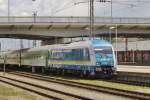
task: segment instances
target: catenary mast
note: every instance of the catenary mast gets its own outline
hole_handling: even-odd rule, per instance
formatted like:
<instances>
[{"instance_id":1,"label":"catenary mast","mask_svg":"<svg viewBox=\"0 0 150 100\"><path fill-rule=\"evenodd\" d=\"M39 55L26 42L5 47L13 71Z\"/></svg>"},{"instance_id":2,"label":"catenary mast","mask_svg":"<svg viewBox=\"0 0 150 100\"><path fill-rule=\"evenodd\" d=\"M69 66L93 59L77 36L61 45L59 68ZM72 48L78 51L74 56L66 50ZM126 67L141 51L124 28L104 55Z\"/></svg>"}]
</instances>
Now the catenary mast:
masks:
<instances>
[{"instance_id":1,"label":"catenary mast","mask_svg":"<svg viewBox=\"0 0 150 100\"><path fill-rule=\"evenodd\" d=\"M94 32L93 34L94 28L94 0L90 0L90 39L93 39L94 37Z\"/></svg>"}]
</instances>

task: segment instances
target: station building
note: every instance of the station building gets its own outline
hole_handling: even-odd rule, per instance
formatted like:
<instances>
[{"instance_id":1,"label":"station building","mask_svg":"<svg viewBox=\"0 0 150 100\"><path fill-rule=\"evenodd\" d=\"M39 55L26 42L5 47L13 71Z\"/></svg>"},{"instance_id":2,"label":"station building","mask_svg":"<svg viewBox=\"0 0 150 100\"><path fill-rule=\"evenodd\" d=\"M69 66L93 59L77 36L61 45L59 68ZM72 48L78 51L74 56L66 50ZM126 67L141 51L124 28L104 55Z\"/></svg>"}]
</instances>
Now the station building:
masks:
<instances>
[{"instance_id":1,"label":"station building","mask_svg":"<svg viewBox=\"0 0 150 100\"><path fill-rule=\"evenodd\" d=\"M141 65L150 65L150 40L145 40L147 41L139 41L129 42L126 44L122 42L123 43L119 43L121 42L117 43L118 59L118 64L126 64ZM114 46L115 48L115 43Z\"/></svg>"}]
</instances>

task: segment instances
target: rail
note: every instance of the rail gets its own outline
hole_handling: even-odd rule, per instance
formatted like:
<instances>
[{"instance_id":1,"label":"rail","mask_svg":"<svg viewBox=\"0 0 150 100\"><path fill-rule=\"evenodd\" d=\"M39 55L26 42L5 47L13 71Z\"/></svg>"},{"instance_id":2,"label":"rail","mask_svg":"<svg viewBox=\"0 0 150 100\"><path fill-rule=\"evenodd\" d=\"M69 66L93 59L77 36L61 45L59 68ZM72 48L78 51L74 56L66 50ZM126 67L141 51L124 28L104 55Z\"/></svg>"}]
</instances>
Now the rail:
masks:
<instances>
[{"instance_id":1,"label":"rail","mask_svg":"<svg viewBox=\"0 0 150 100\"><path fill-rule=\"evenodd\" d=\"M34 84L29 82L22 81L17 79L10 78L8 77L0 76L0 81L4 82L4 83L12 85L26 90L33 92L42 96L56 100L63 100L64 98L64 96L66 96L65 98L67 97L68 98L86 100L92 100L92 99L78 95L70 94L72 93L67 93L62 91L56 90L46 87L39 85ZM52 94L47 93L49 92L53 92L58 94L58 97L56 97ZM46 92L45 92L41 90L46 90ZM26 86L27 85L29 86Z\"/></svg>"},{"instance_id":2,"label":"rail","mask_svg":"<svg viewBox=\"0 0 150 100\"><path fill-rule=\"evenodd\" d=\"M20 76L27 77L39 80L50 82L54 83L63 84L69 86L83 88L90 90L95 91L101 92L108 93L120 96L123 96L136 99L149 100L150 98L150 94L137 92L125 90L117 89L109 87L99 86L93 85L82 83L75 82L71 81L64 80L62 79L58 79L50 77L40 75L34 74L23 72L10 72L10 74L18 75Z\"/></svg>"}]
</instances>

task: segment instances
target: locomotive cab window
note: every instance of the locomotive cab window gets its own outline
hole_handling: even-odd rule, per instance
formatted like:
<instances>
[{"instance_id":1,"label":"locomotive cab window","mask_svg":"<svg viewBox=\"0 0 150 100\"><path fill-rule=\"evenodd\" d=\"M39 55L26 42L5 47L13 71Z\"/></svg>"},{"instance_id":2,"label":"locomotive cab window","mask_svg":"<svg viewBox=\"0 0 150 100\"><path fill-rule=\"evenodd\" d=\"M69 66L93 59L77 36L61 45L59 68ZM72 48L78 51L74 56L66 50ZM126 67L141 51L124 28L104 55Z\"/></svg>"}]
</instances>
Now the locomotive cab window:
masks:
<instances>
[{"instance_id":1,"label":"locomotive cab window","mask_svg":"<svg viewBox=\"0 0 150 100\"><path fill-rule=\"evenodd\" d=\"M109 66L113 66L114 62L113 58L113 54L112 47L106 47L102 46L104 47L97 47L93 50L95 50L95 54L96 60L97 65L99 65L99 64L104 66L109 65Z\"/></svg>"},{"instance_id":2,"label":"locomotive cab window","mask_svg":"<svg viewBox=\"0 0 150 100\"><path fill-rule=\"evenodd\" d=\"M112 47L97 47L93 50L95 50L95 53L96 57L101 58L107 58L108 56L108 58L112 57L112 52L113 54L112 49Z\"/></svg>"}]
</instances>

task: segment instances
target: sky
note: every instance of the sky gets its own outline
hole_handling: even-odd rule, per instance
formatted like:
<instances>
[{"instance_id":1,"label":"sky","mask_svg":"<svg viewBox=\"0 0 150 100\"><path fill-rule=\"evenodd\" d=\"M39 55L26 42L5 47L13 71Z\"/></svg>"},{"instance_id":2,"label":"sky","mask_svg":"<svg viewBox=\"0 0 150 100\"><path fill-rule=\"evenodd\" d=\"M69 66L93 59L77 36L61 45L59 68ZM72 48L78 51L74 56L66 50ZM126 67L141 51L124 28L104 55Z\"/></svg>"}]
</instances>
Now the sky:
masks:
<instances>
[{"instance_id":1,"label":"sky","mask_svg":"<svg viewBox=\"0 0 150 100\"><path fill-rule=\"evenodd\" d=\"M90 0L34 0L36 1L30 0L9 0L10 14L12 16L32 16L34 10L35 11L36 11L39 17L40 16L87 16L88 14L88 1ZM149 9L150 7L150 0L112 0L112 4L113 8L113 16L117 16L122 17L126 16L127 17L150 17ZM110 2L103 3L97 2L100 0L95 0L95 16L110 16L111 6L110 8L111 4ZM0 16L7 16L8 14L8 0L0 0ZM107 0L107 1L111 1L111 0Z\"/></svg>"},{"instance_id":2,"label":"sky","mask_svg":"<svg viewBox=\"0 0 150 100\"><path fill-rule=\"evenodd\" d=\"M90 0L34 0L36 1L30 0L9 0L9 4L8 4L8 0L0 0L0 16L8 16L8 5L9 5L10 8L9 13L10 11L10 16L33 16L33 12L37 12L37 15L40 16L88 16L89 14L89 5L88 1ZM112 0L112 13L113 17L150 17L149 8L150 10L150 0ZM94 6L95 12L94 10L95 16L108 17L112 16L111 15L111 3L109 2L104 3L100 2L97 2L100 0L95 0ZM19 40L9 39L0 39L0 41L2 45L2 49L6 49L6 50L19 48ZM32 41L30 41L24 40L24 47L32 47ZM106 0L109 1L111 0ZM11 47L10 45L11 43Z\"/></svg>"}]
</instances>

